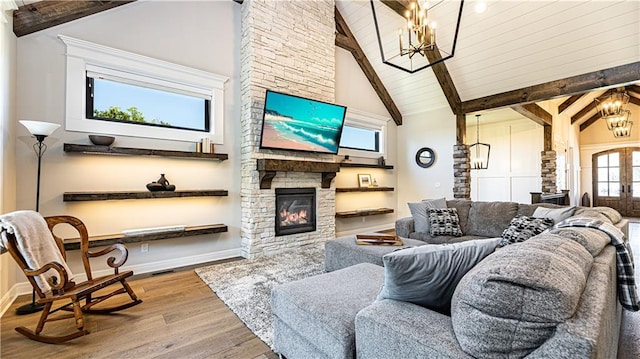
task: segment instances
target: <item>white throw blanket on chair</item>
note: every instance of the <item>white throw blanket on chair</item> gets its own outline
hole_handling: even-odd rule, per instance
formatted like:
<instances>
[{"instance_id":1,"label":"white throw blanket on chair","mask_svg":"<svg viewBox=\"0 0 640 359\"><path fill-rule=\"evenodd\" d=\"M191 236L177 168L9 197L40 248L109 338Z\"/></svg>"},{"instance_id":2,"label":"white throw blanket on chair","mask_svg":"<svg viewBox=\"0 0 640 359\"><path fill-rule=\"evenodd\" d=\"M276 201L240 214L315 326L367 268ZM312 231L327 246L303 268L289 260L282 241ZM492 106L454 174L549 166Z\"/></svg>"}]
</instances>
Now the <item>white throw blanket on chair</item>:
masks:
<instances>
[{"instance_id":1,"label":"white throw blanket on chair","mask_svg":"<svg viewBox=\"0 0 640 359\"><path fill-rule=\"evenodd\" d=\"M73 276L65 261L47 224L43 217L38 212L27 210L10 213L0 216L0 229L2 229L2 233L0 245L6 248L7 238L7 232L15 235L18 249L27 264L32 270L36 270L48 263L57 262L67 271L70 280L72 280ZM58 272L54 270L50 270L35 278L37 284L43 292L51 292L51 287L49 281L53 276L58 277ZM57 278L58 284L62 278Z\"/></svg>"}]
</instances>

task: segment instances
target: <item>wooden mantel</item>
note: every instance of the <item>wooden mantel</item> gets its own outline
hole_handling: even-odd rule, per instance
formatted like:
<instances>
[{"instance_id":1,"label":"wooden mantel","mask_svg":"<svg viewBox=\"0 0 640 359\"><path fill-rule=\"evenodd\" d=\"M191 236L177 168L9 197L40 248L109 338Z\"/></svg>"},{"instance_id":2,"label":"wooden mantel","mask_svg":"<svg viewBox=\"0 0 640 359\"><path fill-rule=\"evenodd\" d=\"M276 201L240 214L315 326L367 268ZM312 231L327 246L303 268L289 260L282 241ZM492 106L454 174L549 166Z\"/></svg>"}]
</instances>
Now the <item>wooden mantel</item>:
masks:
<instances>
[{"instance_id":1,"label":"wooden mantel","mask_svg":"<svg viewBox=\"0 0 640 359\"><path fill-rule=\"evenodd\" d=\"M331 162L323 162L292 160L263 159L257 159L257 169L259 173L260 181L260 189L270 189L272 180L275 176L277 172L301 172L322 173L321 186L323 188L330 188L332 180L340 170L340 164Z\"/></svg>"}]
</instances>

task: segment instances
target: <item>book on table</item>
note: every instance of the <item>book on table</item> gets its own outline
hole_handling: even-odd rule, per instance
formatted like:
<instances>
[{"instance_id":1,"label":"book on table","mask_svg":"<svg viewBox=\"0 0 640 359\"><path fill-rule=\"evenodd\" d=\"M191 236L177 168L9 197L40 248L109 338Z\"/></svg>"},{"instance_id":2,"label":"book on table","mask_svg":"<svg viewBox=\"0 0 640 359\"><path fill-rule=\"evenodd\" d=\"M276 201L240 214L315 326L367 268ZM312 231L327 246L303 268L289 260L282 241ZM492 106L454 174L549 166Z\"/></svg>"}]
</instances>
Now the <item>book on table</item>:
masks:
<instances>
[{"instance_id":1,"label":"book on table","mask_svg":"<svg viewBox=\"0 0 640 359\"><path fill-rule=\"evenodd\" d=\"M398 236L394 235L379 234L360 234L356 235L356 243L360 245L390 245L399 246L404 245L402 241Z\"/></svg>"}]
</instances>

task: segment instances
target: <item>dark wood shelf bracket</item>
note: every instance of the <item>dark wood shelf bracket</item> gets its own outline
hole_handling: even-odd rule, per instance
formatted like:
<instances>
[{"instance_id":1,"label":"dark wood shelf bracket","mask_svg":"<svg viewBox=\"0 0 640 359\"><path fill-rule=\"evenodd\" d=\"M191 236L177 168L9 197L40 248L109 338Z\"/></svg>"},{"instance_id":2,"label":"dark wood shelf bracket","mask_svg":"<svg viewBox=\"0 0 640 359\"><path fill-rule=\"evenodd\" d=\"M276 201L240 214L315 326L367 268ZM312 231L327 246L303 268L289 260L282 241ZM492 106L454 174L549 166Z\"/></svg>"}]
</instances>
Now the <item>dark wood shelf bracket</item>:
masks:
<instances>
[{"instance_id":1,"label":"dark wood shelf bracket","mask_svg":"<svg viewBox=\"0 0 640 359\"><path fill-rule=\"evenodd\" d=\"M322 174L321 185L322 188L330 188L332 181L340 170L340 164L331 162L321 162L309 161L289 160L267 159L257 159L257 169L259 173L260 183L260 189L271 189L271 183L277 172L301 172L320 173Z\"/></svg>"}]
</instances>

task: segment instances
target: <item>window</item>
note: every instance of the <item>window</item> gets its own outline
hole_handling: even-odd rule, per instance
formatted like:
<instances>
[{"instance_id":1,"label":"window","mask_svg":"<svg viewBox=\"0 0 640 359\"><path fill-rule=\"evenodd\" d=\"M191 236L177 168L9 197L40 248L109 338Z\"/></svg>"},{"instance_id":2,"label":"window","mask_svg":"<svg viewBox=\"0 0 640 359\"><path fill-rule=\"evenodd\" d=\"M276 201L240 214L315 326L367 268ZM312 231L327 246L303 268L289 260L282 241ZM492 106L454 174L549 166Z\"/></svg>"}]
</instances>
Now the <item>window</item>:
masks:
<instances>
[{"instance_id":1,"label":"window","mask_svg":"<svg viewBox=\"0 0 640 359\"><path fill-rule=\"evenodd\" d=\"M345 122L341 138L339 154L360 157L364 157L375 158L386 155L386 128L389 118L386 118L351 109L347 109L347 113L345 117Z\"/></svg>"},{"instance_id":2,"label":"window","mask_svg":"<svg viewBox=\"0 0 640 359\"><path fill-rule=\"evenodd\" d=\"M379 152L380 148L380 140L379 142L380 131L372 129L368 129L345 125L344 124L340 145L341 148L346 148L356 150Z\"/></svg>"},{"instance_id":3,"label":"window","mask_svg":"<svg viewBox=\"0 0 640 359\"><path fill-rule=\"evenodd\" d=\"M223 144L224 104L224 84L229 78L203 71L96 44L59 35L66 46L67 64L66 99L66 130L73 131L165 139L194 142L206 137L216 144Z\"/></svg>"},{"instance_id":4,"label":"window","mask_svg":"<svg viewBox=\"0 0 640 359\"><path fill-rule=\"evenodd\" d=\"M99 75L88 72L86 82L86 119L112 121L151 126L162 126L172 128L209 132L209 112L210 100L190 94L180 94L170 90L150 88L146 86L122 82L115 79L106 79Z\"/></svg>"}]
</instances>

